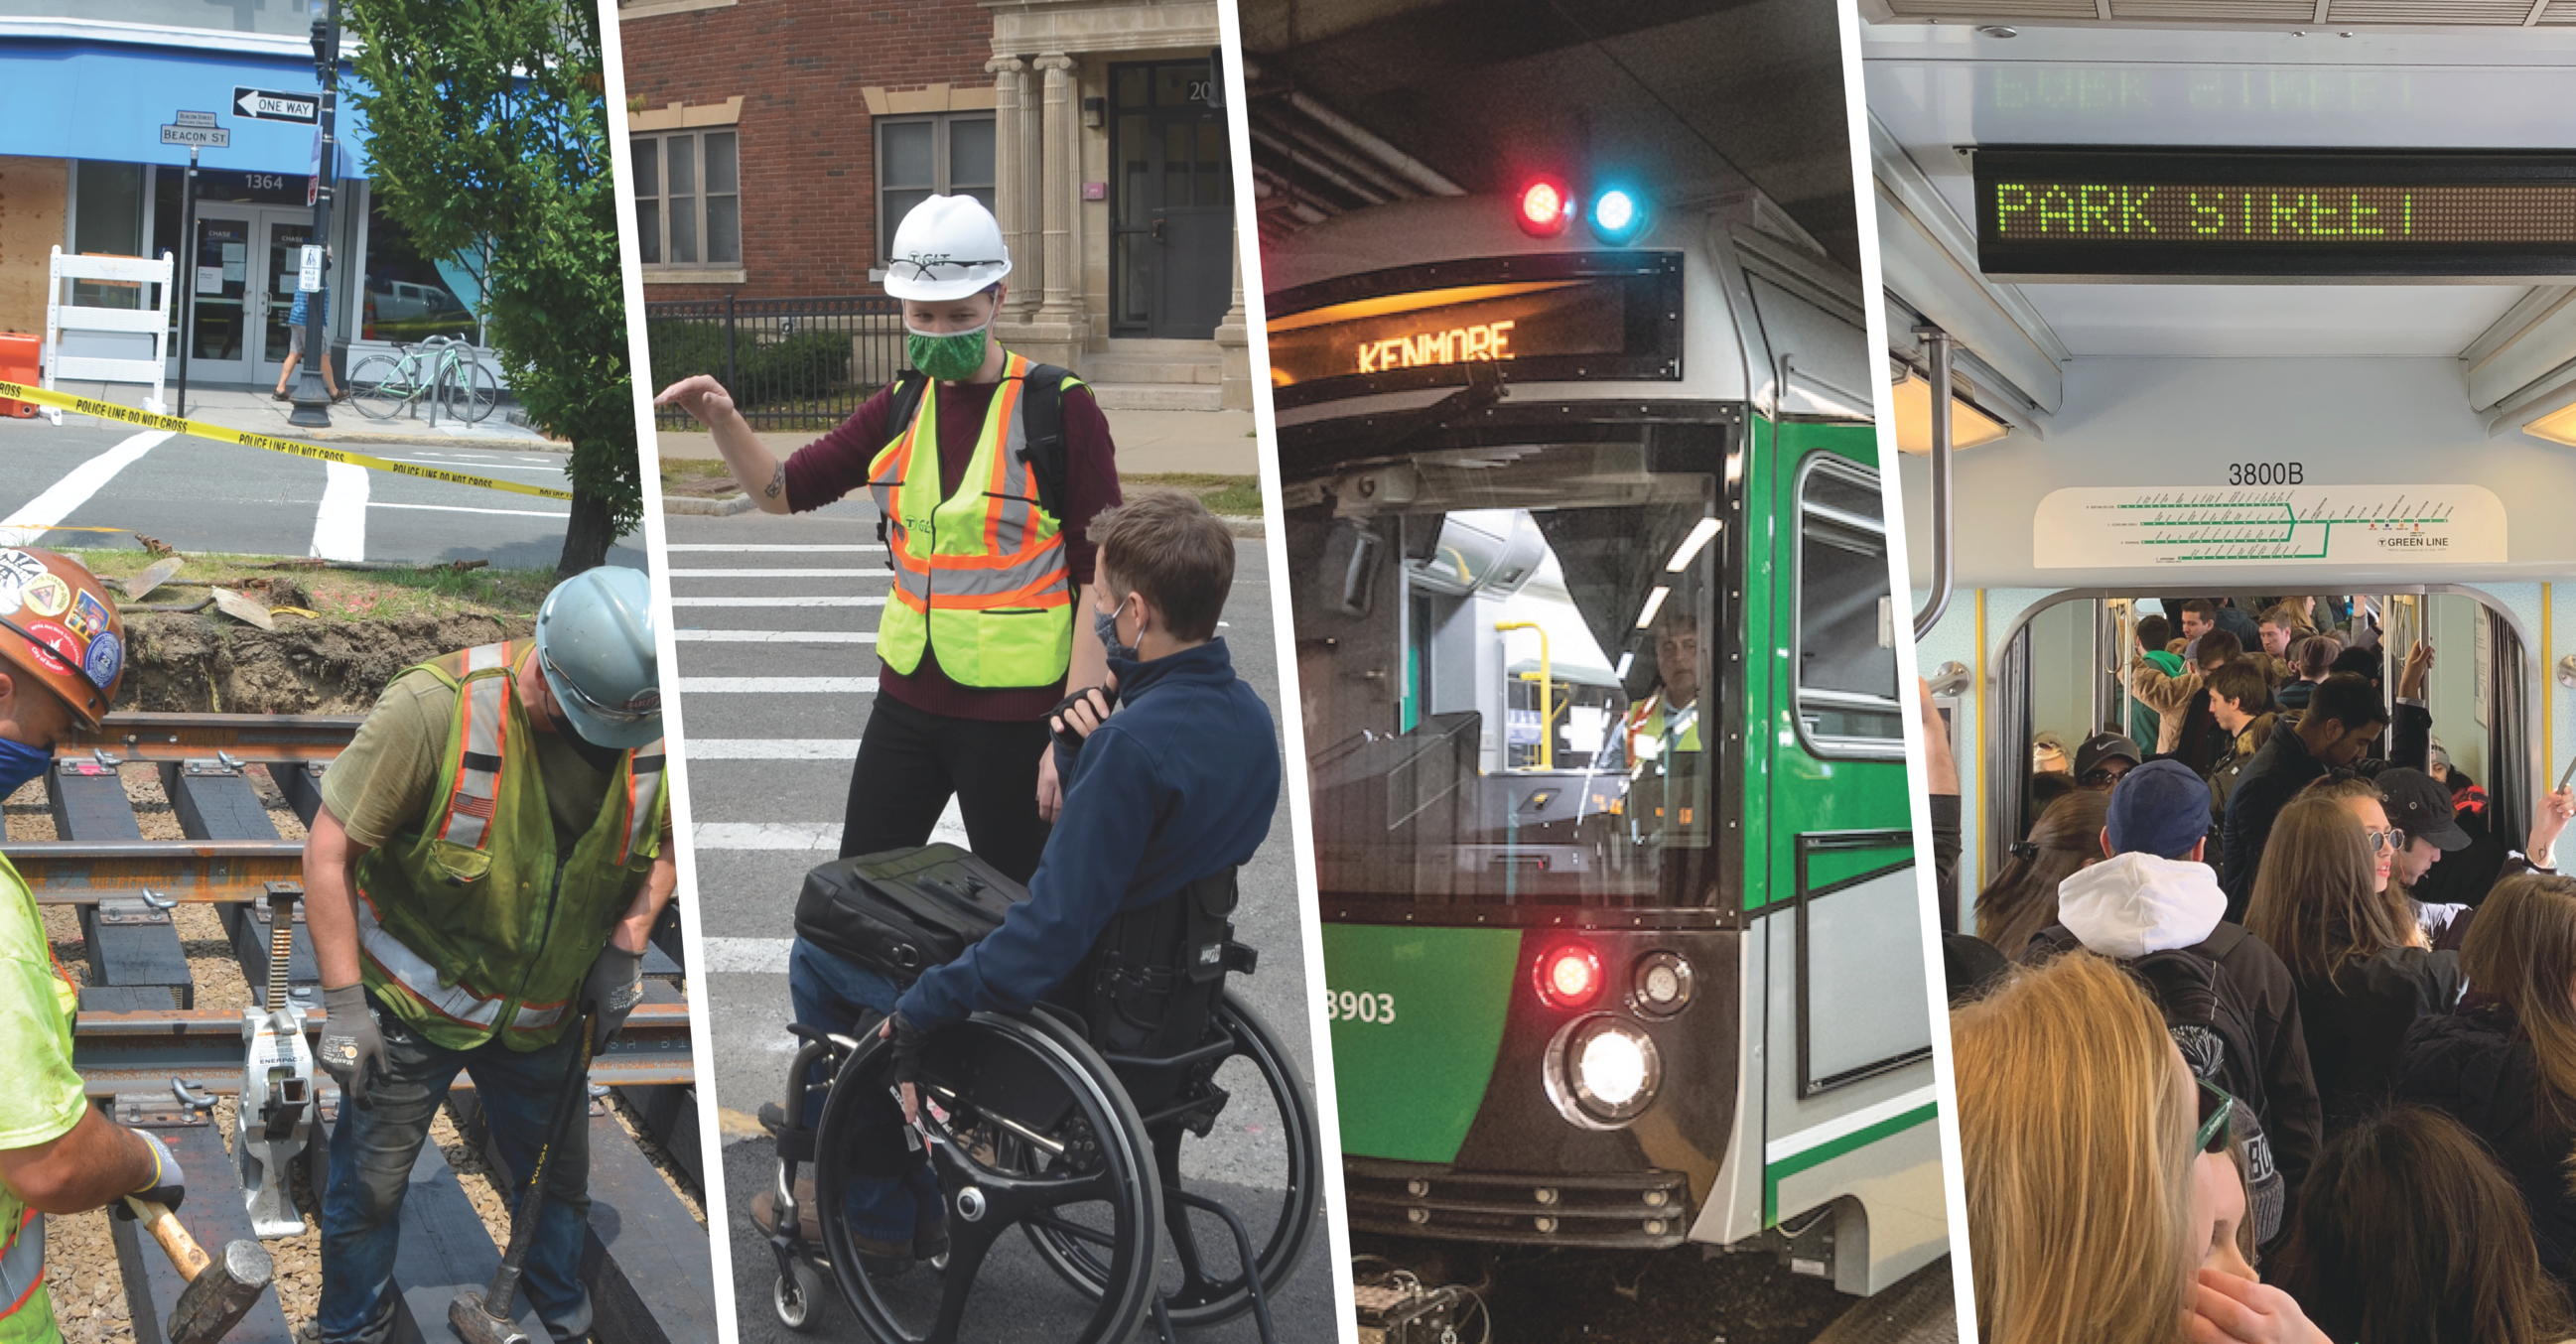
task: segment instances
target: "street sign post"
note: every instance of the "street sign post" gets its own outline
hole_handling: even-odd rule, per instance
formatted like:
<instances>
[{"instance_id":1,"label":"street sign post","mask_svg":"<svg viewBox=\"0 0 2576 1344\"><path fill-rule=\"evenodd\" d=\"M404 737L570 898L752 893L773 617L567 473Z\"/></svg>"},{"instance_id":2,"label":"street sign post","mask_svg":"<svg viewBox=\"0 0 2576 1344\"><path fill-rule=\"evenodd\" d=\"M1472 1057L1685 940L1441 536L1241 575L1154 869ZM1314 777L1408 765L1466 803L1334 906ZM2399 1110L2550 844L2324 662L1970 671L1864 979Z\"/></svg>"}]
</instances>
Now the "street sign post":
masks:
<instances>
[{"instance_id":1,"label":"street sign post","mask_svg":"<svg viewBox=\"0 0 2576 1344\"><path fill-rule=\"evenodd\" d=\"M219 127L182 124L166 124L160 127L160 143L167 145L183 145L195 148L229 148L229 130Z\"/></svg>"},{"instance_id":2,"label":"street sign post","mask_svg":"<svg viewBox=\"0 0 2576 1344\"><path fill-rule=\"evenodd\" d=\"M313 125L320 121L321 95L316 93L266 90L236 85L233 90L235 110L244 116L257 120L286 122Z\"/></svg>"}]
</instances>

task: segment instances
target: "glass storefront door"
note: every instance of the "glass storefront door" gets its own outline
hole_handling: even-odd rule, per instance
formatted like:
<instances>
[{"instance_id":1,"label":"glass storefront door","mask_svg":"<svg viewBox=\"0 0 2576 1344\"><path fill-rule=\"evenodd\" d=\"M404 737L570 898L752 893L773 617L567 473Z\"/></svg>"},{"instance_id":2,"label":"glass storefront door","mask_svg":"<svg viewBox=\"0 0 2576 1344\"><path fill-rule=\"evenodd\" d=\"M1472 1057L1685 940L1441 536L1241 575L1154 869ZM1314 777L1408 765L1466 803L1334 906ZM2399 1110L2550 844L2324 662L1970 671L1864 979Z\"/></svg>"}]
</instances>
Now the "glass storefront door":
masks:
<instances>
[{"instance_id":1,"label":"glass storefront door","mask_svg":"<svg viewBox=\"0 0 2576 1344\"><path fill-rule=\"evenodd\" d=\"M195 248L181 281L191 292L193 307L190 317L190 381L201 384L276 384L290 346L289 318L297 284L300 247L312 237L310 215L302 211L257 207L200 205Z\"/></svg>"},{"instance_id":2,"label":"glass storefront door","mask_svg":"<svg viewBox=\"0 0 2576 1344\"><path fill-rule=\"evenodd\" d=\"M1206 340L1229 306L1233 263L1231 169L1224 112L1209 105L1211 86L1208 62L1113 66L1112 282L1114 335Z\"/></svg>"},{"instance_id":3,"label":"glass storefront door","mask_svg":"<svg viewBox=\"0 0 2576 1344\"><path fill-rule=\"evenodd\" d=\"M271 219L266 222L266 269L259 376L272 384L282 374L284 361L292 347L289 323L298 283L301 247L313 238L310 216L295 220Z\"/></svg>"}]
</instances>

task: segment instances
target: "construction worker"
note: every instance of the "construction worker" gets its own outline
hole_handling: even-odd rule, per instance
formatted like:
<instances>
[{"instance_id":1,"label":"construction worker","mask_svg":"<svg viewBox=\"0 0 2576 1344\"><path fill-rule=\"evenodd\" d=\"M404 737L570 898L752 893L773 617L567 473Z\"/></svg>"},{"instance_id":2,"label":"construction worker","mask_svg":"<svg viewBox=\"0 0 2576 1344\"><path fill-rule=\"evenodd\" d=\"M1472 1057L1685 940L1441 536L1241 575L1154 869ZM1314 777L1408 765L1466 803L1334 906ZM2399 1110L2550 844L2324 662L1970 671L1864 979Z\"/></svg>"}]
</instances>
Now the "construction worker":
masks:
<instances>
[{"instance_id":1,"label":"construction worker","mask_svg":"<svg viewBox=\"0 0 2576 1344\"><path fill-rule=\"evenodd\" d=\"M929 381L888 384L834 431L781 460L756 437L714 377L689 377L661 392L657 404L677 404L706 426L734 476L766 513L817 510L865 486L884 521L896 586L878 633L879 688L853 769L840 853L844 857L924 844L953 794L975 853L1020 882L1034 871L1061 798L1045 720L1067 686L1101 685L1107 659L1087 618L1096 550L1085 534L1092 518L1121 499L1109 426L1088 388L1060 370L1050 386L1029 380L1034 365L990 339L1012 265L993 215L973 197L932 196L906 214L894 237L885 289L904 303L910 365ZM1042 452L1047 411L1055 409L1062 451ZM896 422L899 399L914 409Z\"/></svg>"},{"instance_id":2,"label":"construction worker","mask_svg":"<svg viewBox=\"0 0 2576 1344\"><path fill-rule=\"evenodd\" d=\"M307 914L325 990L319 1060L343 1089L322 1210L324 1266L318 1325L325 1344L386 1341L398 1321L393 1277L400 1208L413 1164L449 1083L461 1069L472 1076L504 1161L522 1177L532 1170L579 1047L578 1014L592 1011L603 1051L639 999L646 939L676 886L660 739L660 694L648 581L639 570L602 566L560 583L541 606L534 638L471 648L406 669L389 684L353 741L325 775L305 854ZM524 1265L523 1296L557 1341L586 1338L593 1310L578 1271L589 1217L587 1119L577 1111L567 1136L545 1158L546 1203Z\"/></svg>"},{"instance_id":3,"label":"construction worker","mask_svg":"<svg viewBox=\"0 0 2576 1344\"><path fill-rule=\"evenodd\" d=\"M44 1284L45 1213L69 1214L112 1205L120 1217L133 1217L126 1194L177 1207L184 1196L183 1175L168 1149L151 1134L124 1128L88 1102L72 1061L72 1026L78 991L53 962L41 914L31 890L5 858L0 858L0 1344L36 1344L61 1340ZM0 549L0 797L48 773L54 746L80 725L95 731L114 696L123 666L124 635L121 617L97 580L76 560L44 550Z\"/></svg>"}]
</instances>

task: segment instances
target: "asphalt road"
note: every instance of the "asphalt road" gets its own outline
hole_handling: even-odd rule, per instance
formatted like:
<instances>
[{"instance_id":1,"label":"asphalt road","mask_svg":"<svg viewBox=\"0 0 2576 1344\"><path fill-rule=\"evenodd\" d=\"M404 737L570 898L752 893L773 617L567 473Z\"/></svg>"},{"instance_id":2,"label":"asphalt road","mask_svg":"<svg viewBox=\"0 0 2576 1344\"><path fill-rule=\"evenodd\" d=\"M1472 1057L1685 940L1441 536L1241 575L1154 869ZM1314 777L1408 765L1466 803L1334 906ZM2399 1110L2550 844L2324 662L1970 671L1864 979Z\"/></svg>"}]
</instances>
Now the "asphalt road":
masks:
<instances>
[{"instance_id":1,"label":"asphalt road","mask_svg":"<svg viewBox=\"0 0 2576 1344\"><path fill-rule=\"evenodd\" d=\"M0 543L56 546L134 546L130 533L147 533L185 551L431 562L481 558L498 567L551 569L559 558L569 507L562 501L331 464L217 441L69 416L60 428L43 419L0 419L0 459L11 465L11 485L1 488ZM370 455L542 486L567 489L564 454L510 449L376 445L355 449ZM610 563L645 568L640 535L632 535L609 551Z\"/></svg>"},{"instance_id":2,"label":"asphalt road","mask_svg":"<svg viewBox=\"0 0 2576 1344\"><path fill-rule=\"evenodd\" d=\"M779 1095L792 1047L785 971L795 899L805 872L836 854L849 771L867 721L879 664L871 644L890 582L867 502L854 498L805 516L667 519L694 848L719 1105L745 1114ZM1268 841L1243 874L1237 938L1262 950L1260 973L1235 979L1235 990L1272 1024L1308 1081L1314 1073L1285 790ZM1232 1190L1255 1202L1281 1181L1267 1106L1231 1072L1218 1080L1237 1096L1208 1140L1193 1140L1184 1155L1184 1177L1197 1188ZM774 1271L766 1247L748 1230L749 1199L770 1180L769 1143L758 1137L729 1145L724 1155L739 1318L746 1340L788 1340L768 1306ZM1277 711L1278 677L1265 550L1259 540L1238 542L1237 578L1221 631L1239 671ZM979 1280L994 1302L1028 1307L991 1313L986 1339L1045 1339L1071 1297L1032 1254L997 1257ZM1273 1307L1282 1339L1332 1338L1331 1260L1320 1225L1293 1284ZM1249 1318L1195 1340L1255 1339ZM965 843L952 808L937 837Z\"/></svg>"}]
</instances>

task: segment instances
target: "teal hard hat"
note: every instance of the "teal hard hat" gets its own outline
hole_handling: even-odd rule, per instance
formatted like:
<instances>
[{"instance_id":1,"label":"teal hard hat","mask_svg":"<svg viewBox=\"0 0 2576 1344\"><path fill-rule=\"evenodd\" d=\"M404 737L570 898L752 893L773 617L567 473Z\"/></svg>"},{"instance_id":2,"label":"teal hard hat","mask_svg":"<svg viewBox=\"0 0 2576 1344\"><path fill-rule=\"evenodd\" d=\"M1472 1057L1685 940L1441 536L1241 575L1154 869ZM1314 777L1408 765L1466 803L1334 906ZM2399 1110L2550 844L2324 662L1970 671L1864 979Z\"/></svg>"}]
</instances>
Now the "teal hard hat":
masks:
<instances>
[{"instance_id":1,"label":"teal hard hat","mask_svg":"<svg viewBox=\"0 0 2576 1344\"><path fill-rule=\"evenodd\" d=\"M649 582L643 571L617 566L600 566L563 581L548 596L538 613L536 638L541 668L556 701L581 737L597 746L631 749L648 745L662 736L656 639Z\"/></svg>"}]
</instances>

